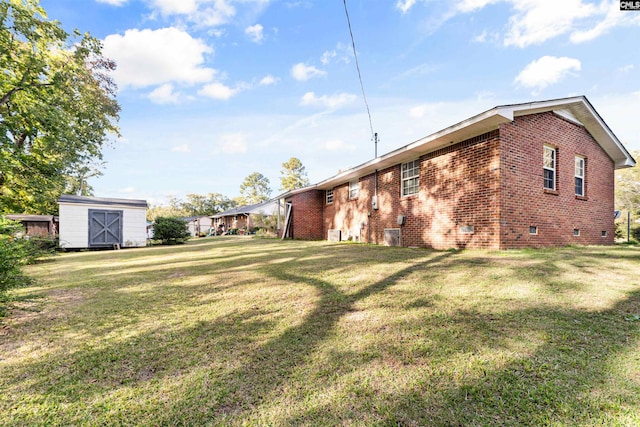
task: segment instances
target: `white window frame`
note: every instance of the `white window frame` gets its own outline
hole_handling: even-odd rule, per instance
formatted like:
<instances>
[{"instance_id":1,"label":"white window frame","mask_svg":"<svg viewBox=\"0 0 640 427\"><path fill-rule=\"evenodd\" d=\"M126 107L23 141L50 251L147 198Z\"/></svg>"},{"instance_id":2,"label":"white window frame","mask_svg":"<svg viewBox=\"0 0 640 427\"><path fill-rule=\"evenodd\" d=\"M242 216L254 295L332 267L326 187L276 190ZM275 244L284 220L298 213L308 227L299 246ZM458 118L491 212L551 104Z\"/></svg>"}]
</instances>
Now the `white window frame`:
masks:
<instances>
[{"instance_id":1,"label":"white window frame","mask_svg":"<svg viewBox=\"0 0 640 427\"><path fill-rule=\"evenodd\" d=\"M359 192L359 182L357 179L349 182L349 199L354 199L358 198Z\"/></svg>"},{"instance_id":2,"label":"white window frame","mask_svg":"<svg viewBox=\"0 0 640 427\"><path fill-rule=\"evenodd\" d=\"M575 183L575 192L576 196L585 197L585 170L586 162L584 157L580 156L576 156L575 159L574 175L575 177L574 181Z\"/></svg>"},{"instance_id":3,"label":"white window frame","mask_svg":"<svg viewBox=\"0 0 640 427\"><path fill-rule=\"evenodd\" d=\"M326 190L326 204L333 204L334 198L334 190L333 188L331 189Z\"/></svg>"},{"instance_id":4,"label":"white window frame","mask_svg":"<svg viewBox=\"0 0 640 427\"><path fill-rule=\"evenodd\" d=\"M545 189L555 191L557 188L557 149L554 147L545 145L543 153L543 185ZM549 171L552 175L552 187L549 187L547 184L548 179L547 174ZM551 158L549 159L548 153L551 153ZM551 164L549 164L549 160L551 160Z\"/></svg>"},{"instance_id":5,"label":"white window frame","mask_svg":"<svg viewBox=\"0 0 640 427\"><path fill-rule=\"evenodd\" d=\"M417 159L412 161L401 164L401 196L403 197L413 195L419 193L419 186L420 164L419 159Z\"/></svg>"}]
</instances>

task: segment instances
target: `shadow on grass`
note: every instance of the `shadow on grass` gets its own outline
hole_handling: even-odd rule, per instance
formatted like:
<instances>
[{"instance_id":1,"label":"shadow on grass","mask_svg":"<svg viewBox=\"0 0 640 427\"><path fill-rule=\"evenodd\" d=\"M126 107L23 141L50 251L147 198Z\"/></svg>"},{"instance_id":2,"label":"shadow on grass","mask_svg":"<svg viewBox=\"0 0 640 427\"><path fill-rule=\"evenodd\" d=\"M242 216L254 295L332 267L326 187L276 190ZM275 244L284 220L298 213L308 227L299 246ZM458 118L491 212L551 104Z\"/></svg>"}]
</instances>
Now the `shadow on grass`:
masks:
<instances>
[{"instance_id":1,"label":"shadow on grass","mask_svg":"<svg viewBox=\"0 0 640 427\"><path fill-rule=\"evenodd\" d=\"M258 299L253 306L210 321L150 330L96 347L85 346L62 353L51 353L7 373L9 383L28 383L33 404L43 406L40 422L58 416L60 424L99 424L110 422L143 425L212 425L273 424L274 420L281 425L532 425L604 423L639 403L640 379L618 391L604 391L611 379L610 365L640 339L640 323L626 320L626 315L637 313L640 302L640 291L634 291L610 309L594 312L535 305L492 313L468 309L446 314L434 312L435 302L423 296L404 306L422 314L402 325L406 334L419 338L409 343L387 342L358 352L334 347L326 360L309 373L303 368L311 364L325 343L336 336L339 321L358 311L358 304L399 284L412 272L445 269L454 262L466 268L487 267L487 259L462 259L458 254L359 247L334 246L321 250L312 245L307 253L294 244L265 251L270 245L248 246L244 243L228 243L252 261L246 265L283 284L311 287L318 298L297 324L274 336L269 335L275 324L268 309ZM390 264L409 264L349 294L318 275L318 260L330 270L356 270L382 258ZM374 362L398 376L398 387L386 387L366 381L343 384L341 394L316 402L311 397L327 392L345 376L357 376L359 367ZM531 353L511 358L497 368L483 369L483 355L487 350L512 348L514 340L525 341L534 338L540 342ZM573 262L569 250L554 258L549 254L539 256L546 270L532 278L548 286L562 286L553 281L559 262ZM123 274L138 281L145 278L125 269L113 273L108 266L94 270L109 292L118 291ZM137 412L135 396L131 396L131 407L117 407L110 399L119 394L126 396L133 389L155 395ZM236 269L240 255L223 258L210 269L201 266L197 275L227 274ZM209 295L230 286L249 285L243 282L215 285L189 287L192 298L182 303L197 306L198 295ZM279 416L260 412L286 393L298 406L284 409ZM28 423L33 415L14 405L8 413L14 424ZM469 359L468 372L461 374L446 370L448 360ZM118 314L135 315L135 303L122 298ZM169 266L152 265L159 278L176 271L181 264ZM186 249L203 263L212 256ZM159 310L176 310L176 305L169 304ZM79 398L90 406L73 405ZM390 318L388 328L399 328ZM160 287L176 286L171 283L159 283ZM601 393L615 393L601 399ZM167 383L175 386L161 389ZM90 325L82 332L90 333Z\"/></svg>"}]
</instances>

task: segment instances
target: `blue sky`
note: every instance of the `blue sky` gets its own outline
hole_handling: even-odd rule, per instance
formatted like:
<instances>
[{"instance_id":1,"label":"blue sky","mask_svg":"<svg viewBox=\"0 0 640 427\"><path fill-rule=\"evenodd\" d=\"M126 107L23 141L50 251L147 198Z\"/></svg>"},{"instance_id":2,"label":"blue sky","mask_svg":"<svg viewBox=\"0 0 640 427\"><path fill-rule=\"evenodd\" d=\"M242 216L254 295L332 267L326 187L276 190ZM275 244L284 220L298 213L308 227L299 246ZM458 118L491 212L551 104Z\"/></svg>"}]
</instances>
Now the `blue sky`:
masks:
<instances>
[{"instance_id":1,"label":"blue sky","mask_svg":"<svg viewBox=\"0 0 640 427\"><path fill-rule=\"evenodd\" d=\"M119 64L114 76L119 87L121 137L103 152L107 164L102 177L90 179L96 196L146 199L151 205L164 204L170 195L183 198L188 193L204 194L213 192L235 197L245 176L258 171L271 180L272 196L279 194L281 164L294 155L302 161L313 184L374 157L370 122L358 78L343 0L40 0L50 19L58 19L67 30L79 29L104 41L104 54ZM378 154L385 153L498 105L585 95L629 151L640 149L640 12L619 11L619 0L360 0L347 0L359 65L374 132L379 134Z\"/></svg>"}]
</instances>

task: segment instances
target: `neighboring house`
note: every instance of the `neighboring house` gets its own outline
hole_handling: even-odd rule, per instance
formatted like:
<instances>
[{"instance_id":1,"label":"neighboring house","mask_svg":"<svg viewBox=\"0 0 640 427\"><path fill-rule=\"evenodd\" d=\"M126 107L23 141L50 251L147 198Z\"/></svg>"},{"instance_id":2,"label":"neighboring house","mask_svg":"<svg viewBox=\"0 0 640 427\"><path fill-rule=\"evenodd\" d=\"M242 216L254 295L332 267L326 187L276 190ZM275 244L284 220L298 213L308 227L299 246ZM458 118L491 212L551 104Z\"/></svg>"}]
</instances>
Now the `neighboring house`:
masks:
<instances>
[{"instance_id":1,"label":"neighboring house","mask_svg":"<svg viewBox=\"0 0 640 427\"><path fill-rule=\"evenodd\" d=\"M207 216L195 216L193 217L182 218L185 222L187 224L187 228L191 236L198 237L202 233L208 233L213 226L213 221L211 217Z\"/></svg>"},{"instance_id":2,"label":"neighboring house","mask_svg":"<svg viewBox=\"0 0 640 427\"><path fill-rule=\"evenodd\" d=\"M584 96L546 101L499 106L311 186L283 194L288 210L283 236L301 239L353 240L381 244L443 249L472 247L496 249L555 246L573 244L612 244L614 240L614 170L634 166L635 161Z\"/></svg>"},{"instance_id":3,"label":"neighboring house","mask_svg":"<svg viewBox=\"0 0 640 427\"><path fill-rule=\"evenodd\" d=\"M141 200L88 197L68 195L63 195L58 199L59 207L59 247L68 249L91 248L99 248L142 247L147 245L147 226L146 219L147 201Z\"/></svg>"},{"instance_id":4,"label":"neighboring house","mask_svg":"<svg viewBox=\"0 0 640 427\"><path fill-rule=\"evenodd\" d=\"M31 237L55 237L57 233L58 221L58 217L50 215L35 215L13 214L8 214L5 218L12 220L21 222L25 230L24 234Z\"/></svg>"},{"instance_id":5,"label":"neighboring house","mask_svg":"<svg viewBox=\"0 0 640 427\"><path fill-rule=\"evenodd\" d=\"M278 214L278 202L274 200L251 205L247 205L233 208L210 217L213 219L213 227L217 230L227 231L233 229L241 229L248 230L252 228L265 226L265 217Z\"/></svg>"}]
</instances>

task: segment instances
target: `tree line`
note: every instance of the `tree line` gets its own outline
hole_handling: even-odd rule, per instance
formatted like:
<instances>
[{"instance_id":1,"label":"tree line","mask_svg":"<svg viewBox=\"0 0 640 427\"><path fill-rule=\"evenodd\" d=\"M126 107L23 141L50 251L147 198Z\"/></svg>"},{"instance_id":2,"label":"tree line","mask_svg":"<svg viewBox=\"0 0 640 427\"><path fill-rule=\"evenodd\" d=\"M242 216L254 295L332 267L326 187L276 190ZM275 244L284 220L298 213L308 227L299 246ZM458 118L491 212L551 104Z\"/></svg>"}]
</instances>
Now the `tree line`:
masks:
<instances>
[{"instance_id":1,"label":"tree line","mask_svg":"<svg viewBox=\"0 0 640 427\"><path fill-rule=\"evenodd\" d=\"M258 172L253 172L244 179L240 186L238 197L231 198L219 193L209 193L205 195L195 194L187 194L184 200L171 196L167 205L152 206L147 213L147 219L152 221L159 217L211 216L235 207L260 203L270 199L272 192L269 178ZM292 157L287 161L283 163L280 173L280 191L289 191L307 186L309 182L306 169L298 158Z\"/></svg>"}]
</instances>

